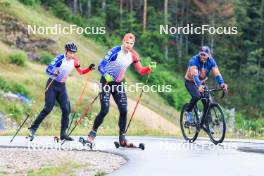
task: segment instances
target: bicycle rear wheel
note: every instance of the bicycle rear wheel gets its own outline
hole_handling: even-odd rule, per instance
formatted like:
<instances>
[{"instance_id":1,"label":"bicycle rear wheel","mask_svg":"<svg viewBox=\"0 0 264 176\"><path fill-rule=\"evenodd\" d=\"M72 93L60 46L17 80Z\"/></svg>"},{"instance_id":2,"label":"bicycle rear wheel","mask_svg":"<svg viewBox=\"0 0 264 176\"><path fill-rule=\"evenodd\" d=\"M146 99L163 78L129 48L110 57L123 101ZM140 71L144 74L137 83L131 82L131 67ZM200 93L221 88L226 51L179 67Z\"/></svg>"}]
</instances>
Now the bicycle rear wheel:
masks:
<instances>
[{"instance_id":1,"label":"bicycle rear wheel","mask_svg":"<svg viewBox=\"0 0 264 176\"><path fill-rule=\"evenodd\" d=\"M197 111L195 110L192 111L194 123L190 124L187 119L187 113L188 113L185 109L188 104L185 104L182 109L180 117L180 123L182 134L184 139L189 142L192 143L197 139L199 132L199 120Z\"/></svg>"},{"instance_id":2,"label":"bicycle rear wheel","mask_svg":"<svg viewBox=\"0 0 264 176\"><path fill-rule=\"evenodd\" d=\"M207 132L210 139L215 145L222 143L225 137L226 128L226 124L223 111L219 104L214 103L210 105L207 116L206 121L206 125L208 132Z\"/></svg>"}]
</instances>

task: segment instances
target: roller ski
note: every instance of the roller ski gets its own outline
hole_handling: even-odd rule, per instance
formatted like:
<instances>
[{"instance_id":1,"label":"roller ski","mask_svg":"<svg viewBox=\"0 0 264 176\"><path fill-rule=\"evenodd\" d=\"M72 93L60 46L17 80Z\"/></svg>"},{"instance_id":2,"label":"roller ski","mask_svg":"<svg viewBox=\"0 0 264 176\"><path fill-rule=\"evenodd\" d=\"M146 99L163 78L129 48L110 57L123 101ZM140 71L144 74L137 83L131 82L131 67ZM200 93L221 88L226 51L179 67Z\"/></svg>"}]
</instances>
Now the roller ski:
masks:
<instances>
[{"instance_id":1,"label":"roller ski","mask_svg":"<svg viewBox=\"0 0 264 176\"><path fill-rule=\"evenodd\" d=\"M87 139L85 139L82 137L79 138L79 142L82 143L83 146L87 146L92 150L94 146L94 139L96 136L96 132L95 131L91 131L88 136Z\"/></svg>"},{"instance_id":2,"label":"roller ski","mask_svg":"<svg viewBox=\"0 0 264 176\"><path fill-rule=\"evenodd\" d=\"M36 130L29 128L28 127L29 133L29 135L25 138L27 139L31 142L34 140L35 136Z\"/></svg>"},{"instance_id":3,"label":"roller ski","mask_svg":"<svg viewBox=\"0 0 264 176\"><path fill-rule=\"evenodd\" d=\"M125 148L138 148L142 150L145 150L145 145L142 143L141 142L138 146L134 144L127 141L124 134L122 135L120 135L119 138L119 142L115 141L114 144L116 148L122 147Z\"/></svg>"},{"instance_id":4,"label":"roller ski","mask_svg":"<svg viewBox=\"0 0 264 176\"><path fill-rule=\"evenodd\" d=\"M54 142L58 142L57 143L61 141L64 141L62 142L67 141L74 141L71 137L67 136L67 139L59 137L60 136L54 136L53 138Z\"/></svg>"},{"instance_id":5,"label":"roller ski","mask_svg":"<svg viewBox=\"0 0 264 176\"><path fill-rule=\"evenodd\" d=\"M67 135L66 132L62 132L60 136L55 136L53 137L54 141L55 142L59 143L61 140L62 144L67 141L74 141L74 139Z\"/></svg>"},{"instance_id":6,"label":"roller ski","mask_svg":"<svg viewBox=\"0 0 264 176\"><path fill-rule=\"evenodd\" d=\"M92 150L94 146L94 143L89 140L83 139L85 138L81 137L79 139L80 144L81 142L83 146L87 146L88 147Z\"/></svg>"},{"instance_id":7,"label":"roller ski","mask_svg":"<svg viewBox=\"0 0 264 176\"><path fill-rule=\"evenodd\" d=\"M55 142L59 143L60 141L60 137L58 136L54 136L53 138L54 142Z\"/></svg>"}]
</instances>

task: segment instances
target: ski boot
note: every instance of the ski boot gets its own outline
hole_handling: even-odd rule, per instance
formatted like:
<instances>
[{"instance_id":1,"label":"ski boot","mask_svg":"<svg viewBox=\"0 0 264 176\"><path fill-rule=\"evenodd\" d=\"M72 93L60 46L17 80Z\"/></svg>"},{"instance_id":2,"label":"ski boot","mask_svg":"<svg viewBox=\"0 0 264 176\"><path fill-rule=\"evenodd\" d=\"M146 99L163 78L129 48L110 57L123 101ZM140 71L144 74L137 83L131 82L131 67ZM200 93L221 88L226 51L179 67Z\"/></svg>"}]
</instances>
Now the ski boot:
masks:
<instances>
[{"instance_id":1,"label":"ski boot","mask_svg":"<svg viewBox=\"0 0 264 176\"><path fill-rule=\"evenodd\" d=\"M74 141L74 139L67 135L66 130L62 130L60 136L60 140L67 141Z\"/></svg>"},{"instance_id":2,"label":"ski boot","mask_svg":"<svg viewBox=\"0 0 264 176\"><path fill-rule=\"evenodd\" d=\"M30 140L28 141L33 141L35 137L36 130L32 128L28 128L29 134L26 138Z\"/></svg>"}]
</instances>

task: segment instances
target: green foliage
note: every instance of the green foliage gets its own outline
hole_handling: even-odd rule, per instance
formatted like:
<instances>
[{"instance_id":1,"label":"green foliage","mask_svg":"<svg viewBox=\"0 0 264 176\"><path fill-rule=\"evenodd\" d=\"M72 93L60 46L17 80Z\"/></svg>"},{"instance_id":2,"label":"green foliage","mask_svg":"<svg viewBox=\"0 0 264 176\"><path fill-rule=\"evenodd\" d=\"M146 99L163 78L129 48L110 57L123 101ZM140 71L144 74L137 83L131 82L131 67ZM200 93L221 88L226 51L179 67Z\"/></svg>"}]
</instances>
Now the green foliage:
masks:
<instances>
[{"instance_id":1,"label":"green foliage","mask_svg":"<svg viewBox=\"0 0 264 176\"><path fill-rule=\"evenodd\" d=\"M9 56L8 58L10 63L20 66L24 66L26 65L27 57L25 53L21 52L18 52L14 53L10 55Z\"/></svg>"},{"instance_id":2,"label":"green foliage","mask_svg":"<svg viewBox=\"0 0 264 176\"><path fill-rule=\"evenodd\" d=\"M19 121L20 117L23 116L24 112L22 107L17 105L18 104L10 104L9 108L8 106L8 111L9 113L15 121Z\"/></svg>"},{"instance_id":3,"label":"green foliage","mask_svg":"<svg viewBox=\"0 0 264 176\"><path fill-rule=\"evenodd\" d=\"M94 35L84 34L86 37L94 39L95 41L102 44L106 44L110 47L113 47L111 46L116 45L114 40L118 40L116 39L118 38L114 37L110 40L107 39L109 38L104 36L106 35ZM100 27L104 27L105 25L105 19L100 16L92 17L86 21L84 22L83 26L87 26ZM112 45L108 44L111 42L113 43L110 43L114 45ZM79 23L78 25L80 25Z\"/></svg>"},{"instance_id":4,"label":"green foliage","mask_svg":"<svg viewBox=\"0 0 264 176\"><path fill-rule=\"evenodd\" d=\"M235 129L240 132L245 136L252 137L263 136L264 132L264 118L254 119L248 118L244 119L246 118L240 113L236 113L235 118Z\"/></svg>"},{"instance_id":5,"label":"green foliage","mask_svg":"<svg viewBox=\"0 0 264 176\"><path fill-rule=\"evenodd\" d=\"M4 91L5 92L7 92L11 90L12 89L10 84L1 77L0 78L0 89Z\"/></svg>"},{"instance_id":6,"label":"green foliage","mask_svg":"<svg viewBox=\"0 0 264 176\"><path fill-rule=\"evenodd\" d=\"M12 92L19 93L23 95L28 96L29 94L29 92L26 88L26 87L21 84L13 82L12 83L12 89L11 87L12 91Z\"/></svg>"},{"instance_id":7,"label":"green foliage","mask_svg":"<svg viewBox=\"0 0 264 176\"><path fill-rule=\"evenodd\" d=\"M33 5L38 1L36 0L19 0L20 2L26 5L32 6Z\"/></svg>"},{"instance_id":8,"label":"green foliage","mask_svg":"<svg viewBox=\"0 0 264 176\"><path fill-rule=\"evenodd\" d=\"M167 67L165 67L161 65L157 65L157 68L151 72L151 75L148 83L151 85L163 85L171 87L171 91L164 91L159 93L163 98L167 100L167 101L170 105L175 107L179 111L185 103L189 101L189 97L188 93L185 89L183 80L177 76L177 74L170 71L168 71ZM141 59L142 65L148 66L151 61L152 60L148 57L146 58L142 57ZM137 77L143 81L144 77L140 76Z\"/></svg>"},{"instance_id":9,"label":"green foliage","mask_svg":"<svg viewBox=\"0 0 264 176\"><path fill-rule=\"evenodd\" d=\"M46 52L42 52L40 56L40 61L42 64L46 64L46 65L50 64L53 58L54 58L50 53Z\"/></svg>"},{"instance_id":10,"label":"green foliage","mask_svg":"<svg viewBox=\"0 0 264 176\"><path fill-rule=\"evenodd\" d=\"M24 116L28 111L29 113L29 108L28 104L26 104L20 101L11 101L7 100L1 96L0 97L0 104L1 104L0 108L0 112L2 112L8 116L10 117L17 122L21 123L22 119L23 121Z\"/></svg>"},{"instance_id":11,"label":"green foliage","mask_svg":"<svg viewBox=\"0 0 264 176\"><path fill-rule=\"evenodd\" d=\"M54 15L68 22L74 23L80 26L85 26L85 20L78 15L73 15L70 9L63 1L51 0L40 0L40 2L44 5L48 6L50 8Z\"/></svg>"},{"instance_id":12,"label":"green foliage","mask_svg":"<svg viewBox=\"0 0 264 176\"><path fill-rule=\"evenodd\" d=\"M108 175L104 172L98 172L94 175L97 176L103 176Z\"/></svg>"},{"instance_id":13,"label":"green foliage","mask_svg":"<svg viewBox=\"0 0 264 176\"><path fill-rule=\"evenodd\" d=\"M23 95L27 96L29 95L29 91L26 88L26 87L21 84L11 81L6 81L4 78L0 77L0 89L4 91L5 92L11 91L11 92L15 93L19 93Z\"/></svg>"},{"instance_id":14,"label":"green foliage","mask_svg":"<svg viewBox=\"0 0 264 176\"><path fill-rule=\"evenodd\" d=\"M52 3L52 7L51 5L53 13L58 17L62 18L63 20L68 21L72 19L73 18L71 12L64 3L60 1L56 1L53 5ZM77 20L76 18L75 20Z\"/></svg>"},{"instance_id":15,"label":"green foliage","mask_svg":"<svg viewBox=\"0 0 264 176\"><path fill-rule=\"evenodd\" d=\"M5 8L6 8L10 7L10 3L8 2L4 2L0 1L0 7Z\"/></svg>"},{"instance_id":16,"label":"green foliage","mask_svg":"<svg viewBox=\"0 0 264 176\"><path fill-rule=\"evenodd\" d=\"M65 162L67 163L62 163L59 165L52 166L50 165L46 165L38 169L34 170L30 170L27 174L29 176L42 176L51 175L55 176L66 175L75 175L74 172L76 169L85 167L86 166L87 168L87 165L80 165L79 163L69 162Z\"/></svg>"},{"instance_id":17,"label":"green foliage","mask_svg":"<svg viewBox=\"0 0 264 176\"><path fill-rule=\"evenodd\" d=\"M164 63L165 61L163 56L162 45L164 43L162 35L160 35L158 31L154 32L144 32L140 37L140 51L142 51L143 55L147 56L160 63ZM158 43L153 41L159 41Z\"/></svg>"},{"instance_id":18,"label":"green foliage","mask_svg":"<svg viewBox=\"0 0 264 176\"><path fill-rule=\"evenodd\" d=\"M19 102L20 101L13 102L15 101L8 101L2 97L0 95L0 105L1 103L0 111L1 111L7 114L13 118L14 120L18 122L22 120L23 119L21 119L26 112L28 112L29 108L27 104ZM7 92L19 93L23 95L28 96L29 95L29 91L21 84L11 81L6 81L4 78L0 77L0 90Z\"/></svg>"}]
</instances>

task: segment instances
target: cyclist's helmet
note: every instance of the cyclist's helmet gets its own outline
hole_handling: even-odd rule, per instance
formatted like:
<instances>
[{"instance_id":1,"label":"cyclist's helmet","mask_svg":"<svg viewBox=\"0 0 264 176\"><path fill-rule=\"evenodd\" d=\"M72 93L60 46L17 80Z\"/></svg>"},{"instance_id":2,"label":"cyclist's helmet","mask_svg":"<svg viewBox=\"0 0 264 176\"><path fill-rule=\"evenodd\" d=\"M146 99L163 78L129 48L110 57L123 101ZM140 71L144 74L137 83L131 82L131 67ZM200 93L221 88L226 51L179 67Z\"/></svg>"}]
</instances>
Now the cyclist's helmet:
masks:
<instances>
[{"instance_id":1,"label":"cyclist's helmet","mask_svg":"<svg viewBox=\"0 0 264 176\"><path fill-rule=\"evenodd\" d=\"M207 46L203 46L200 48L199 55L203 54L209 57L213 56L211 55L211 51L209 47Z\"/></svg>"},{"instance_id":2,"label":"cyclist's helmet","mask_svg":"<svg viewBox=\"0 0 264 176\"><path fill-rule=\"evenodd\" d=\"M65 44L65 49L66 51L77 52L77 47L73 42L69 42Z\"/></svg>"}]
</instances>

